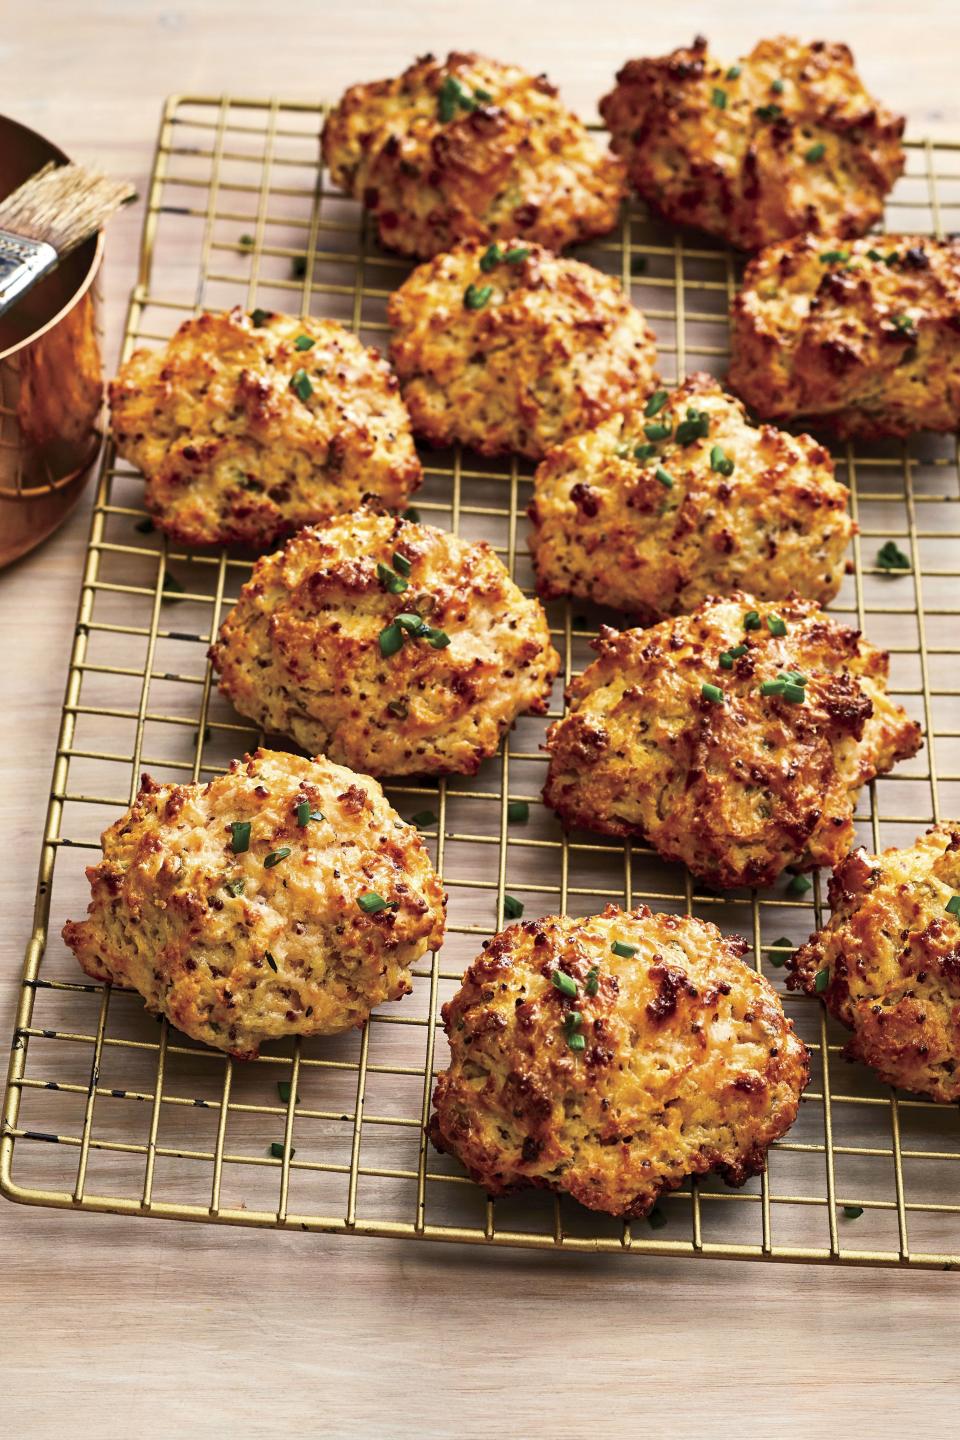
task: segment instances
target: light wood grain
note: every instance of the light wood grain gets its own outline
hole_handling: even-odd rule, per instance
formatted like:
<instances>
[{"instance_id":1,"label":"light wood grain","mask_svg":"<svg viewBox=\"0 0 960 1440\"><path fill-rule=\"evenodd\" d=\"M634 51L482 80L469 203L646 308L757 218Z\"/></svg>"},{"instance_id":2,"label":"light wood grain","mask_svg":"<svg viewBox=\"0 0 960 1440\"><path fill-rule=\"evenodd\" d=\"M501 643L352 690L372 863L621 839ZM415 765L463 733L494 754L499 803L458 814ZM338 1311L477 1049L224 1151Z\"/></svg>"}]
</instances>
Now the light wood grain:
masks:
<instances>
[{"instance_id":1,"label":"light wood grain","mask_svg":"<svg viewBox=\"0 0 960 1440\"><path fill-rule=\"evenodd\" d=\"M741 1435L900 1434L906 1426L956 1433L952 1323L958 1301L956 1276L498 1253L69 1215L4 1206L0 1211L0 1429L21 1436L285 1435L300 1431L338 1436L689 1434L722 1426ZM333 96L350 81L391 73L420 51L475 47L550 73L573 104L589 115L624 57L667 49L706 28L718 50L733 54L764 32L822 32L851 42L869 85L909 115L912 133L960 135L955 72L960 16L954 4L751 5L626 7L609 0L583 4L432 3L271 6L240 0L171 4L42 1L6 8L0 34L4 110L85 158L145 182L161 99L170 91ZM23 944L30 926L34 876L88 517L85 505L50 544L0 577L4 862L0 870L0 1037L9 1035ZM112 229L106 277L109 358L114 356L134 263L141 214L131 210Z\"/></svg>"}]
</instances>

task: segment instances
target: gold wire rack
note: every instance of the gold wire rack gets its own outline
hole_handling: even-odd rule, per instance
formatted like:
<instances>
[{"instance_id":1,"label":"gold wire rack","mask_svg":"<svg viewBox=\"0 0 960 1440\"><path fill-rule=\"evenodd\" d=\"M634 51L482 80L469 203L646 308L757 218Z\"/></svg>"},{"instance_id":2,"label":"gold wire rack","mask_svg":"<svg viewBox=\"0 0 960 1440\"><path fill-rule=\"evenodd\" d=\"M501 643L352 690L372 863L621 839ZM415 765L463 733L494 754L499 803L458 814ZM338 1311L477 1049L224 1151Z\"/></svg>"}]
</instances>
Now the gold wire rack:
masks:
<instances>
[{"instance_id":1,"label":"gold wire rack","mask_svg":"<svg viewBox=\"0 0 960 1440\"><path fill-rule=\"evenodd\" d=\"M99 833L131 800L143 767L162 780L207 780L259 739L217 695L204 653L250 568L233 554L185 554L152 535L139 480L107 447L102 458L41 854L34 925L27 951L0 1136L0 1188L10 1198L35 1205L244 1225L561 1250L938 1267L960 1266L960 1138L957 1109L894 1092L839 1055L845 1037L814 1000L784 994L782 962L823 916L820 877L806 894L786 879L769 892L711 893L646 849L563 832L541 803L543 719L523 718L479 776L388 786L393 805L419 822L450 896L447 944L416 970L415 994L346 1037L276 1045L254 1062L236 1063L149 1018L137 995L85 981L59 939L60 925L86 908L83 863L96 857ZM508 895L533 915L556 911L588 915L610 901L702 915L752 938L755 966L771 978L811 1051L813 1073L795 1129L772 1149L767 1173L736 1192L707 1177L661 1200L649 1220L625 1224L537 1191L492 1202L424 1135L434 1075L446 1059L439 1010L484 939L502 925ZM328 314L372 341L383 340L385 299L409 268L379 248L358 206L329 188L318 164L322 104L182 95L165 104L122 352L163 340L195 309L243 305ZM942 815L960 815L960 707L956 524L960 479L955 441L923 435L904 445L844 449L836 457L859 528L850 573L833 608L892 651L892 691L925 726L925 751L862 794L859 833L870 848L907 841ZM735 262L727 252L663 226L631 204L615 237L583 249L584 258L620 277L657 331L662 373L724 369ZM433 523L492 542L521 586L532 587L521 527L530 471L455 453L430 453L416 508ZM888 228L941 234L960 205L960 144L910 142L908 168L891 201ZM566 601L548 608L567 679L587 662L601 613ZM878 546L890 536L909 552L913 571L892 576L873 564ZM529 821L511 822L509 801L529 801Z\"/></svg>"}]
</instances>

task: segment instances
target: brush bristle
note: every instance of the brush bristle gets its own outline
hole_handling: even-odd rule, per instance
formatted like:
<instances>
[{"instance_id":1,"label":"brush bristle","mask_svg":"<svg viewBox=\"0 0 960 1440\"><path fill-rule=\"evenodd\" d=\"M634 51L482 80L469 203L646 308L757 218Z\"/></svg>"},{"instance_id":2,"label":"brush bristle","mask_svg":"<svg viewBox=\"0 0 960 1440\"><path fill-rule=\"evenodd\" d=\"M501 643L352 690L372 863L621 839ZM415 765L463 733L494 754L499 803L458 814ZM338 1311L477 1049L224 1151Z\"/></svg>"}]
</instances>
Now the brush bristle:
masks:
<instances>
[{"instance_id":1,"label":"brush bristle","mask_svg":"<svg viewBox=\"0 0 960 1440\"><path fill-rule=\"evenodd\" d=\"M51 162L0 203L0 228L53 246L61 258L99 229L121 205L133 198L135 191L129 184L72 163L59 166Z\"/></svg>"}]
</instances>

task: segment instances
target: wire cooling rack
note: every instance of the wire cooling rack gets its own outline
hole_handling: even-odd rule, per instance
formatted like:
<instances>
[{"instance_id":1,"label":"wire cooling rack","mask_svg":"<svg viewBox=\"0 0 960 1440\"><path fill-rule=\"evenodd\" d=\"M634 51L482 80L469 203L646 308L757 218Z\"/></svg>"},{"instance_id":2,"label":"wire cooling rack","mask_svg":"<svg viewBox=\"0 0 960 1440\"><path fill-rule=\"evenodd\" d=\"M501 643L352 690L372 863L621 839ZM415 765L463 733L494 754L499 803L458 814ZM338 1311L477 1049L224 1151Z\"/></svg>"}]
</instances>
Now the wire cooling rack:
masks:
<instances>
[{"instance_id":1,"label":"wire cooling rack","mask_svg":"<svg viewBox=\"0 0 960 1440\"><path fill-rule=\"evenodd\" d=\"M107 449L102 459L58 743L0 1141L0 1188L11 1198L36 1205L269 1227L566 1250L960 1267L960 1139L957 1109L894 1092L840 1055L845 1035L810 998L784 994L782 962L822 919L821 879L802 895L784 879L772 891L712 894L644 848L563 831L541 803L544 719L523 718L478 776L387 787L401 814L433 813L421 827L450 896L446 946L417 968L413 995L345 1037L274 1045L255 1062L236 1063L148 1017L138 995L87 982L58 936L65 918L83 916L88 895L82 869L97 858L99 833L130 803L142 768L161 780L207 780L259 739L215 693L205 651L250 569L236 556L184 554L154 536L142 506L142 482ZM626 1225L538 1191L490 1202L449 1157L437 1156L424 1137L434 1075L447 1061L439 1011L483 941L503 923L505 896L521 901L527 913L591 914L610 902L698 914L751 938L755 963L775 983L811 1052L813 1074L795 1127L771 1152L768 1173L735 1192L709 1177L662 1198L650 1219ZM186 96L169 100L163 114L123 352L162 341L196 308L241 305L328 314L382 344L385 300L409 267L380 250L360 208L329 188L318 164L323 105ZM960 478L955 441L925 436L903 445L843 449L836 457L859 528L850 572L833 610L892 651L892 691L924 726L922 755L864 791L857 818L861 839L871 848L908 841L934 820L960 813L959 628L955 547ZM656 329L662 374L724 370L735 263L725 251L656 223L632 204L615 236L580 253L621 278ZM531 485L528 468L432 452L416 507L431 523L492 542L521 585L531 587L522 520ZM914 143L888 213L888 228L943 233L960 204L960 144ZM569 601L548 608L564 667L549 719L560 713L562 683L585 664L602 613ZM910 556L913 571L892 575L875 566L877 548L891 536ZM529 801L529 821L510 822L508 801Z\"/></svg>"}]
</instances>

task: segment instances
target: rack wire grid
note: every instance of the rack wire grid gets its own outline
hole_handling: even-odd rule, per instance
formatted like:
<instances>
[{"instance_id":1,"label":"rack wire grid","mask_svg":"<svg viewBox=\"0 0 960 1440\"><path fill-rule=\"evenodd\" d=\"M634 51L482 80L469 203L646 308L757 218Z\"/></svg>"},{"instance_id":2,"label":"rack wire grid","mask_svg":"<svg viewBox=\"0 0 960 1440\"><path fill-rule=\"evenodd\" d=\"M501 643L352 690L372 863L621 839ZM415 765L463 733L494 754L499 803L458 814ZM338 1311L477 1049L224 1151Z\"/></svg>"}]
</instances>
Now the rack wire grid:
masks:
<instances>
[{"instance_id":1,"label":"rack wire grid","mask_svg":"<svg viewBox=\"0 0 960 1440\"><path fill-rule=\"evenodd\" d=\"M255 1062L235 1063L148 1016L138 995L86 981L58 937L64 919L85 912L84 862L96 860L99 834L132 800L142 768L163 780L207 780L259 740L216 693L205 652L250 567L234 554L185 554L150 532L139 479L107 446L102 459L65 696L0 1137L0 1189L13 1200L62 1208L268 1227L561 1250L938 1267L960 1266L960 1140L957 1109L893 1091L840 1055L845 1036L813 999L784 993L782 963L824 916L821 878L803 895L785 878L771 891L712 893L644 847L563 831L541 802L544 720L524 717L477 776L387 786L400 813L435 812L423 833L450 897L447 943L417 970L413 995L347 1036L274 1045ZM768 1172L737 1192L708 1177L661 1198L650 1219L626 1224L537 1190L493 1202L425 1138L434 1077L446 1060L439 1010L484 940L503 924L506 895L520 900L528 913L591 914L609 901L701 915L752 938L754 965L772 980L811 1051L813 1074L794 1129L772 1148ZM162 342L189 313L241 303L338 317L371 342L384 340L384 301L410 267L379 248L358 205L330 188L318 162L323 104L182 95L165 104L123 347ZM956 510L960 489L956 440L922 435L905 444L843 449L835 455L859 528L851 570L833 609L892 651L892 691L924 725L922 754L861 794L858 833L869 848L908 841L943 814L960 814ZM736 261L720 247L663 226L631 202L616 234L580 253L621 280L656 328L662 371L724 370ZM432 523L491 541L521 586L532 588L521 520L530 488L530 468L453 453L429 453L417 508ZM960 209L960 145L914 141L888 216L889 229L942 232L945 214ZM562 601L548 610L564 666L549 719L560 713L563 683L586 663L602 612ZM890 575L873 563L880 543L891 536L909 553L913 571ZM528 823L510 823L508 800L529 801Z\"/></svg>"}]
</instances>

